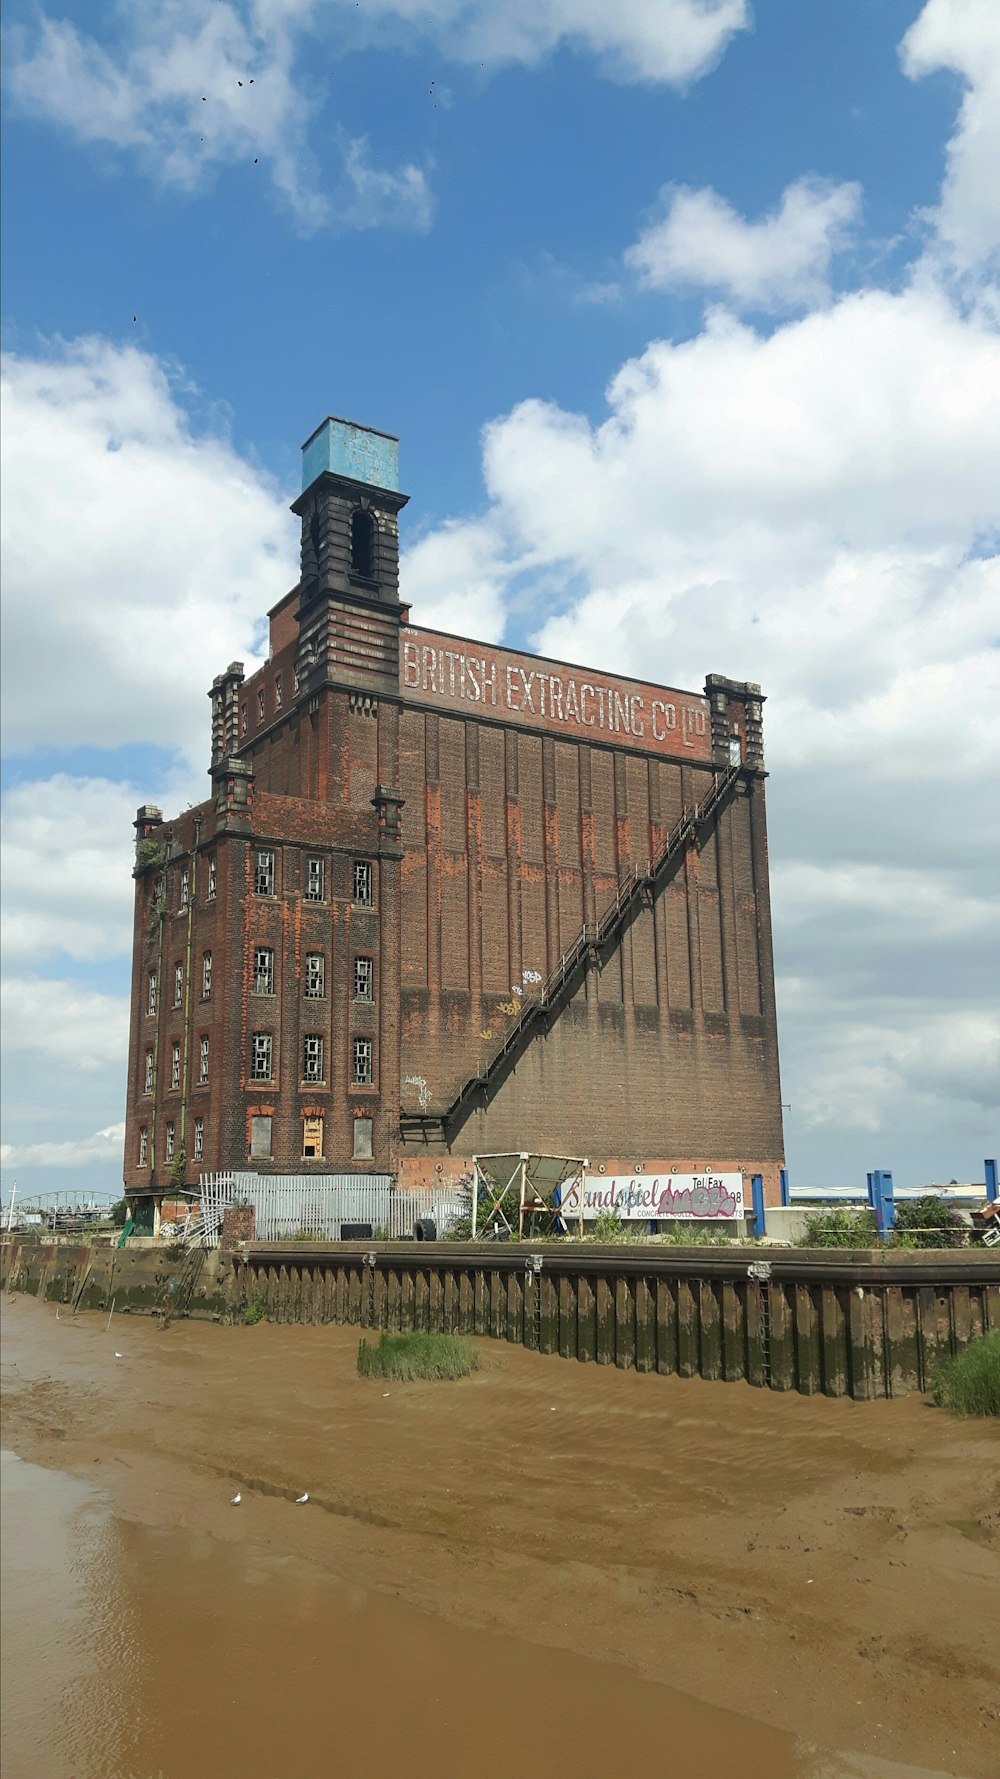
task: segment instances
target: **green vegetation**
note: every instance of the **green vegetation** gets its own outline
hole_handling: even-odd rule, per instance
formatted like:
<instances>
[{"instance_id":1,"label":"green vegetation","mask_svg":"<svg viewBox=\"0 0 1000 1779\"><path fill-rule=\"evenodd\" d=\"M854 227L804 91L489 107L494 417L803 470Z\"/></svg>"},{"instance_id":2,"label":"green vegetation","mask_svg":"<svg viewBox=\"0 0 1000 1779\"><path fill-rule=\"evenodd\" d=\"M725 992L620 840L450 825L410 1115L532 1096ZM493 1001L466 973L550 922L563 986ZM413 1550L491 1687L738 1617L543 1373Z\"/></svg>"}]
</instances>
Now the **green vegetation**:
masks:
<instances>
[{"instance_id":1,"label":"green vegetation","mask_svg":"<svg viewBox=\"0 0 1000 1779\"><path fill-rule=\"evenodd\" d=\"M136 869L141 872L148 870L161 864L165 856L165 849L161 841L153 838L146 838L139 842L136 851Z\"/></svg>"},{"instance_id":2,"label":"green vegetation","mask_svg":"<svg viewBox=\"0 0 1000 1779\"><path fill-rule=\"evenodd\" d=\"M944 1407L961 1416L1000 1416L1000 1330L995 1330L974 1340L956 1356L943 1362L937 1369L932 1382L932 1399L936 1406Z\"/></svg>"},{"instance_id":3,"label":"green vegetation","mask_svg":"<svg viewBox=\"0 0 1000 1779\"><path fill-rule=\"evenodd\" d=\"M947 1248L963 1246L963 1225L961 1217L944 1201L935 1195L926 1195L914 1200L895 1200L895 1229L891 1246L904 1250L919 1248ZM806 1217L805 1233L797 1245L848 1248L870 1248L878 1245L879 1239L876 1219L873 1209L832 1208L811 1213Z\"/></svg>"},{"instance_id":4,"label":"green vegetation","mask_svg":"<svg viewBox=\"0 0 1000 1779\"><path fill-rule=\"evenodd\" d=\"M372 1346L363 1338L359 1343L357 1364L359 1375L405 1382L420 1379L458 1379L479 1368L480 1360L477 1350L463 1339L449 1334L416 1332L391 1335L383 1331L377 1346Z\"/></svg>"},{"instance_id":5,"label":"green vegetation","mask_svg":"<svg viewBox=\"0 0 1000 1779\"><path fill-rule=\"evenodd\" d=\"M935 1195L926 1195L917 1199L896 1201L895 1211L896 1247L907 1248L949 1248L963 1245L963 1225L961 1217L944 1201Z\"/></svg>"},{"instance_id":6,"label":"green vegetation","mask_svg":"<svg viewBox=\"0 0 1000 1779\"><path fill-rule=\"evenodd\" d=\"M258 1287L248 1298L244 1306L242 1314L242 1320L245 1325L250 1326L257 1324L264 1318L266 1307L264 1297Z\"/></svg>"},{"instance_id":7,"label":"green vegetation","mask_svg":"<svg viewBox=\"0 0 1000 1779\"><path fill-rule=\"evenodd\" d=\"M122 1228L128 1219L128 1201L123 1197L111 1207L111 1222L115 1227Z\"/></svg>"},{"instance_id":8,"label":"green vegetation","mask_svg":"<svg viewBox=\"0 0 1000 1779\"><path fill-rule=\"evenodd\" d=\"M816 1246L844 1248L865 1248L877 1245L878 1239L877 1226L874 1212L869 1209L854 1211L841 1208L820 1211L807 1215L805 1222L805 1233L798 1245L809 1247Z\"/></svg>"}]
</instances>

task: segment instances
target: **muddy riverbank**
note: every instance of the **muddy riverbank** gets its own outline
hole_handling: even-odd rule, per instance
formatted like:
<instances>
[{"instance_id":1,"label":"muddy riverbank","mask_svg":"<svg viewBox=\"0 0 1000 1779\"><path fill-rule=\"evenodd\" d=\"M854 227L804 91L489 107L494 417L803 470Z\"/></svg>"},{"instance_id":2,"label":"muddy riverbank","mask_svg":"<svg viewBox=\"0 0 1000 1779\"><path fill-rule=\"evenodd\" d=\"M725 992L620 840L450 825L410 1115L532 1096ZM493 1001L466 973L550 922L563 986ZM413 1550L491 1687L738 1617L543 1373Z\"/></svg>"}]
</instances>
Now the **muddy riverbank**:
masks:
<instances>
[{"instance_id":1,"label":"muddy riverbank","mask_svg":"<svg viewBox=\"0 0 1000 1779\"><path fill-rule=\"evenodd\" d=\"M165 1779L209 1770L220 1779L295 1779L325 1772L608 1774L674 1756L685 1776L739 1769L745 1776L954 1774L993 1779L1000 1728L995 1622L1000 1579L1000 1444L995 1426L954 1422L919 1399L858 1404L565 1364L518 1348L483 1342L484 1370L457 1384L383 1387L355 1375L356 1330L337 1326L215 1327L80 1315L17 1297L4 1302L4 1443L26 1461L88 1481L117 1527L144 1687L167 1707L115 1779L137 1778L167 1734L203 1735L206 1765L192 1767L183 1752L158 1760ZM375 1752L396 1731L404 1738L384 1762Z\"/></svg>"}]
</instances>

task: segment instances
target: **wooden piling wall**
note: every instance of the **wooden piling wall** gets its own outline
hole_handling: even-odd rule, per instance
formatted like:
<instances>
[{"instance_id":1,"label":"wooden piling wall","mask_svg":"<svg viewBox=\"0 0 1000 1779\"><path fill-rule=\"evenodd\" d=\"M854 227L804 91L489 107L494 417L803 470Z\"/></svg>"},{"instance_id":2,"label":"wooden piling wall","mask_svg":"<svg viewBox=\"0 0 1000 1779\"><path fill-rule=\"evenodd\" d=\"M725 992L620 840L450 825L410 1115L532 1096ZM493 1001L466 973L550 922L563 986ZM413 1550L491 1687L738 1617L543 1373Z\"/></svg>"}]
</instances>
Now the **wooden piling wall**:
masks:
<instances>
[{"instance_id":1,"label":"wooden piling wall","mask_svg":"<svg viewBox=\"0 0 1000 1779\"><path fill-rule=\"evenodd\" d=\"M928 1389L938 1358L957 1352L979 1333L1000 1328L1000 1258L985 1250L907 1252L731 1249L639 1249L557 1246L442 1244L433 1248L408 1244L317 1246L246 1244L234 1256L236 1304L260 1291L269 1320L341 1321L376 1330L435 1330L488 1336L582 1362L724 1381L746 1380L755 1386L868 1400Z\"/></svg>"}]
</instances>

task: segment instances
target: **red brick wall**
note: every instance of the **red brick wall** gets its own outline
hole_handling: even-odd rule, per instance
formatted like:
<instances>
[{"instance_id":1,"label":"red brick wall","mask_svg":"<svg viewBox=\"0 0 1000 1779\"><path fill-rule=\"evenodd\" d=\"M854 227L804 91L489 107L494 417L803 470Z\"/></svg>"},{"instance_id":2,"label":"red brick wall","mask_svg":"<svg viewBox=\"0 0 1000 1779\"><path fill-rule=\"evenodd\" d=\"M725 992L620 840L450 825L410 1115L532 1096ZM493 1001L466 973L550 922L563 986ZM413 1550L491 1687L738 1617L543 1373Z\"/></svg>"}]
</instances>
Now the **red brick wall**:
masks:
<instances>
[{"instance_id":1,"label":"red brick wall","mask_svg":"<svg viewBox=\"0 0 1000 1779\"><path fill-rule=\"evenodd\" d=\"M167 1182L163 1126L172 1117L192 1185L200 1172L248 1166L250 1117L272 1116L272 1163L277 1171L394 1170L400 1159L399 1112L442 1111L490 1061L511 1023L580 932L611 902L621 875L655 855L670 825L712 785L711 747L727 729L709 731L704 698L599 676L606 691L617 689L632 726L621 732L566 721L567 675L594 687L597 676L421 632L403 632L435 651L449 643L452 662L433 681L385 695L383 661L394 616L384 607L371 615L372 687L365 693L360 608L330 618L338 640L329 672L347 679L294 698L293 603L278 602L272 660L238 690L249 720L238 751L253 770L251 814L210 803L164 825L174 853L162 874L166 900L162 922L148 918L155 871L137 879L125 1175L130 1189ZM623 1154L659 1167L736 1164L771 1176L783 1158L770 938L763 778L743 780L714 826L640 908L599 972L592 969L547 1034L532 1040L496 1093L451 1136L460 1169L475 1150L551 1150L607 1161ZM546 675L547 716L460 696L462 650L490 658L505 689L507 667ZM381 833L372 799L380 785L404 796L402 848ZM253 1031L274 1033L274 1077L261 1085L248 1078ZM250 894L253 853L262 844L275 852L275 898ZM302 1083L303 1037L322 1032L327 1066L322 1085ZM325 954L328 990L322 1004L303 999L305 953ZM275 996L258 998L251 983L256 945L275 951ZM375 1077L369 1089L352 1083L353 1037L371 1038ZM374 909L352 904L353 863L359 856L373 862ZM373 1004L353 1001L353 960L359 953L375 961ZM302 1162L302 1119L324 1116L324 1159ZM306 858L317 852L326 862L325 902L304 900ZM673 751L650 731L653 702L674 707ZM373 1118L373 1160L353 1161L355 1116ZM145 981L150 964L160 971L157 1017L145 1015ZM144 1053L157 1044L156 1092L143 1094ZM210 1037L210 1083L197 1084L201 1033ZM183 1045L183 1085L169 1087L172 1043ZM173 968L185 960L185 1004L173 1009ZM146 1124L154 1167L138 1169L138 1132ZM200 997L204 951L213 952L212 998ZM193 1119L204 1118L204 1157L193 1160ZM205 898L210 856L217 860L217 899ZM192 908L180 907L180 872L189 870ZM562 683L562 717L552 711L553 675ZM731 719L743 734L743 709L734 701ZM408 1145L404 1173L421 1157Z\"/></svg>"}]
</instances>

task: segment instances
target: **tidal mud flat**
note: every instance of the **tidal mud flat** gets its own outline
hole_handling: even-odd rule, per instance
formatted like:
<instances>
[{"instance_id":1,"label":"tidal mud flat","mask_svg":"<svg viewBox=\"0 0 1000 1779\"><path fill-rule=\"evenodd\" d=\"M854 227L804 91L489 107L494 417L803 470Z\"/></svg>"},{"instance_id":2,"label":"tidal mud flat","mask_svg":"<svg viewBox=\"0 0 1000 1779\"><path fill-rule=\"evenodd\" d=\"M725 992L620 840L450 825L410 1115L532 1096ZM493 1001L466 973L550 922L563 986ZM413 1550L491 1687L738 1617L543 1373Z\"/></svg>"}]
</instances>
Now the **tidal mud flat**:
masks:
<instances>
[{"instance_id":1,"label":"tidal mud flat","mask_svg":"<svg viewBox=\"0 0 1000 1779\"><path fill-rule=\"evenodd\" d=\"M4 1599L8 1769L31 1779L73 1771L80 1779L307 1778L324 1773L609 1775L639 1766L710 1779L730 1769L754 1779L897 1779L923 1773L994 1779L1000 1742L1000 1669L995 1632L1000 1582L1000 1441L994 1424L957 1422L917 1397L863 1404L578 1365L483 1341L483 1370L457 1383L390 1385L356 1376L357 1330L333 1325L229 1327L79 1315L18 1296L4 1301L4 1446L55 1477L50 1498L22 1466L11 1486L18 1558ZM62 1587L30 1571L58 1546L44 1532L51 1513L74 1526ZM39 1636L44 1613L67 1616L63 1668L31 1702L54 1639ZM72 1763L39 1732L54 1717L83 1737ZM88 1736L86 1702L97 1700L101 1726ZM62 1478L84 1479L86 1500L65 1491ZM19 1734L33 1767L9 1743Z\"/></svg>"}]
</instances>

